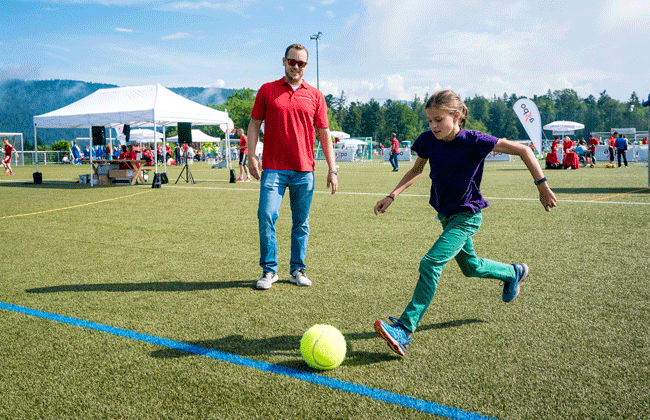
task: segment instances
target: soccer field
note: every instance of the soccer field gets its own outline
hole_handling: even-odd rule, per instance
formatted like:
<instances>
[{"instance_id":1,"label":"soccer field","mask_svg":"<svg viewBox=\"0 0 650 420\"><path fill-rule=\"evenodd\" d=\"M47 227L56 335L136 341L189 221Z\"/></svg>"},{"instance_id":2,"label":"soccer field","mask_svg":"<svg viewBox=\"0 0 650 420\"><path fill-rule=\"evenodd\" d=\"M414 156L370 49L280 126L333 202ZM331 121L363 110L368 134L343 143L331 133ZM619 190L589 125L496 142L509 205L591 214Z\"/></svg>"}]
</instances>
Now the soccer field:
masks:
<instances>
[{"instance_id":1,"label":"soccer field","mask_svg":"<svg viewBox=\"0 0 650 420\"><path fill-rule=\"evenodd\" d=\"M504 305L498 281L465 278L453 260L444 270L435 297L403 359L396 356L372 330L375 319L399 316L412 295L420 260L442 231L428 202L429 180L425 175L396 200L385 215L375 216L372 206L393 189L410 164L401 161L399 174L383 163L340 163L338 192L332 196L325 188L326 164L317 162L315 193L311 212L307 272L314 286L303 289L288 283L291 216L287 199L283 201L277 226L280 254L280 279L268 292L254 289L260 275L257 224L258 182L230 184L226 170L199 163L190 166L196 185L179 180L180 168L168 168L170 183L159 189L143 186L91 186L74 183L89 166L42 165L43 185L32 184L33 167L14 167L16 176L0 176L0 219L4 251L0 267L0 346L3 355L0 376L0 419L388 419L452 418L461 419L649 419L650 411L650 193L646 163L632 163L629 169L585 168L544 172L560 202L547 214L539 202L531 177L522 162L487 162L481 189L491 205L483 211L483 224L473 240L478 256L509 263L524 262L531 268L517 301ZM316 323L335 325L347 339L347 357L340 367L328 372L312 371L300 357L299 343L302 333Z\"/></svg>"}]
</instances>

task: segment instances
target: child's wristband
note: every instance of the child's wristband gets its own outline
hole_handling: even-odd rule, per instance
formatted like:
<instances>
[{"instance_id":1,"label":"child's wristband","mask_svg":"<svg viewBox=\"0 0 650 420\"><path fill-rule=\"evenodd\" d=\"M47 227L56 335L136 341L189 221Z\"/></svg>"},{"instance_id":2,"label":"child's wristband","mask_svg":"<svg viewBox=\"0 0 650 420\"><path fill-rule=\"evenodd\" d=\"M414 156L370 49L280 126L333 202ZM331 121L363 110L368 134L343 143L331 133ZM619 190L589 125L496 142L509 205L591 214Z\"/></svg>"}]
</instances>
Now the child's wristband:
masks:
<instances>
[{"instance_id":1,"label":"child's wristband","mask_svg":"<svg viewBox=\"0 0 650 420\"><path fill-rule=\"evenodd\" d=\"M543 178L534 181L534 184L537 186L542 183L547 181L547 177L543 177Z\"/></svg>"}]
</instances>

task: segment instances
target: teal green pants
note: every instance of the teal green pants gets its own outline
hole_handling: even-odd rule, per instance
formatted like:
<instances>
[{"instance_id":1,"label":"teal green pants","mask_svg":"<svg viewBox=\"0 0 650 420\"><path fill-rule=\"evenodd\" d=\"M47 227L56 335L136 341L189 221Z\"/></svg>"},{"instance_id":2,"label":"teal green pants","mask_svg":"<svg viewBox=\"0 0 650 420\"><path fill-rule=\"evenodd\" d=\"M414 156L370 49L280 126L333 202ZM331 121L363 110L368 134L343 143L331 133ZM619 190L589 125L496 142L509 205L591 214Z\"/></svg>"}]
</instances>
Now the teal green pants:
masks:
<instances>
[{"instance_id":1,"label":"teal green pants","mask_svg":"<svg viewBox=\"0 0 650 420\"><path fill-rule=\"evenodd\" d=\"M471 239L481 225L482 215L480 211L474 214L465 212L446 217L442 215L438 215L443 227L443 232L431 248L421 260L419 268L419 278L412 299L399 319L403 326L412 332L414 332L427 309L434 295L440 275L449 260L455 258L462 272L466 277L489 278L507 282L515 280L515 271L512 265L477 257Z\"/></svg>"}]
</instances>

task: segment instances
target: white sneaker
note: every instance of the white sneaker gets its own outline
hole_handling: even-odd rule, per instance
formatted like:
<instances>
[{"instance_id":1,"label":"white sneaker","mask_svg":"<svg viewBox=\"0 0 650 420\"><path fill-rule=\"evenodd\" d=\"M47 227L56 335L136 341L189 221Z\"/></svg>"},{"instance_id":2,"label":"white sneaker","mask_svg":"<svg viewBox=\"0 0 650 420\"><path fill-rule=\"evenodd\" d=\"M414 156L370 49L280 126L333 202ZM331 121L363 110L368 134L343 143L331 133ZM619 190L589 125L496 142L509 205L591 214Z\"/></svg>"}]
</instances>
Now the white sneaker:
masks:
<instances>
[{"instance_id":1,"label":"white sneaker","mask_svg":"<svg viewBox=\"0 0 650 420\"><path fill-rule=\"evenodd\" d=\"M267 290L271 288L273 283L277 281L278 279L278 275L274 273L268 272L264 272L262 277L258 280L256 285L257 289L263 290Z\"/></svg>"},{"instance_id":2,"label":"white sneaker","mask_svg":"<svg viewBox=\"0 0 650 420\"><path fill-rule=\"evenodd\" d=\"M295 284L298 286L302 286L304 287L311 286L312 282L308 279L303 270L298 269L293 271L291 275L290 282Z\"/></svg>"}]
</instances>

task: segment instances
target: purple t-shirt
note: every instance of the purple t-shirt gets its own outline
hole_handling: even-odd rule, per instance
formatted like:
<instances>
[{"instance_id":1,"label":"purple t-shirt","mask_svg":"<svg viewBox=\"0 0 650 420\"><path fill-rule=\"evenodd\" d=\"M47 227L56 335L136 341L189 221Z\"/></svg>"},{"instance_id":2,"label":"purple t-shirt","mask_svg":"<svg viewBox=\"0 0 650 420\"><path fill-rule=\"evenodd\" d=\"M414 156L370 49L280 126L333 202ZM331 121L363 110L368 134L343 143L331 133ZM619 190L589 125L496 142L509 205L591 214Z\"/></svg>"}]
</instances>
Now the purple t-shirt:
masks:
<instances>
[{"instance_id":1,"label":"purple t-shirt","mask_svg":"<svg viewBox=\"0 0 650 420\"><path fill-rule=\"evenodd\" d=\"M436 138L430 130L421 134L412 146L412 150L416 152L419 157L429 160L431 170L430 177L432 181L430 203L440 214L447 216L468 211L473 214L490 205L482 196L480 189L485 159L498 141L496 137L476 131L461 130L454 140L447 142Z\"/></svg>"}]
</instances>

